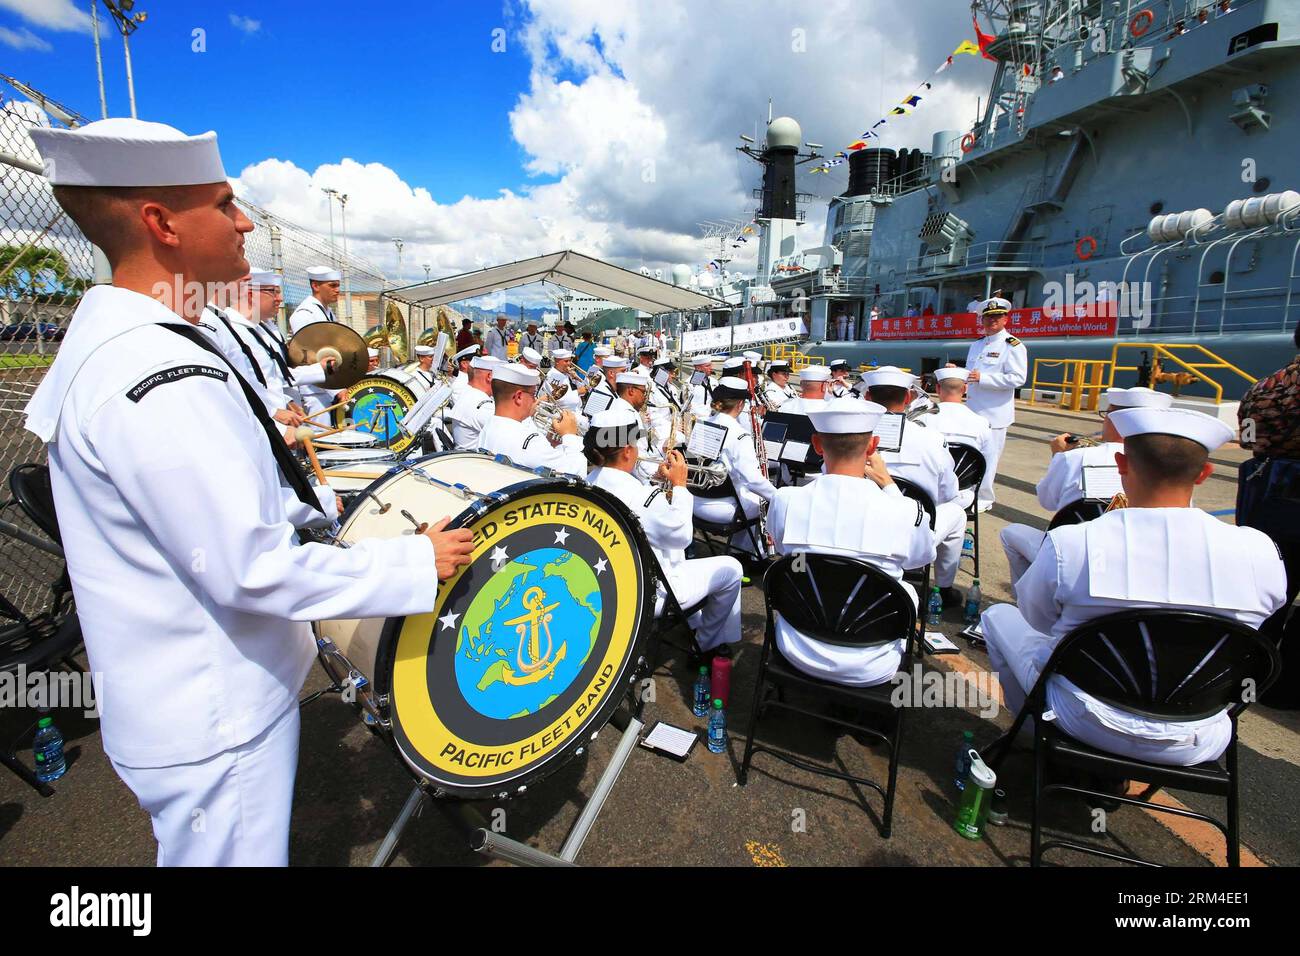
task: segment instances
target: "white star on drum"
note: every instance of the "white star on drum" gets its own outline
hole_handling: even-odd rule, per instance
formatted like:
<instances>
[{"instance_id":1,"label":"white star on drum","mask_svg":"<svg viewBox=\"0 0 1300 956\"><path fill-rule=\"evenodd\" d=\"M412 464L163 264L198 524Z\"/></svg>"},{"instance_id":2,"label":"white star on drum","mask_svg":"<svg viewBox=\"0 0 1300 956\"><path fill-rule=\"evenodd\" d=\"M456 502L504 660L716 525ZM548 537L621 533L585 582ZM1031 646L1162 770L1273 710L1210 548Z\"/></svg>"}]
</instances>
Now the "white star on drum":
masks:
<instances>
[{"instance_id":1,"label":"white star on drum","mask_svg":"<svg viewBox=\"0 0 1300 956\"><path fill-rule=\"evenodd\" d=\"M560 544L566 544L567 538L569 536L569 532L565 529L555 532L555 543Z\"/></svg>"},{"instance_id":2,"label":"white star on drum","mask_svg":"<svg viewBox=\"0 0 1300 956\"><path fill-rule=\"evenodd\" d=\"M603 557L598 560L594 566L597 576L607 568L607 562Z\"/></svg>"},{"instance_id":3,"label":"white star on drum","mask_svg":"<svg viewBox=\"0 0 1300 956\"><path fill-rule=\"evenodd\" d=\"M504 547L498 546L493 550L491 557L492 567L494 572L499 571L509 559L509 555Z\"/></svg>"},{"instance_id":4,"label":"white star on drum","mask_svg":"<svg viewBox=\"0 0 1300 956\"><path fill-rule=\"evenodd\" d=\"M442 625L444 629L455 629L456 619L461 615L450 611L443 617L438 619Z\"/></svg>"}]
</instances>

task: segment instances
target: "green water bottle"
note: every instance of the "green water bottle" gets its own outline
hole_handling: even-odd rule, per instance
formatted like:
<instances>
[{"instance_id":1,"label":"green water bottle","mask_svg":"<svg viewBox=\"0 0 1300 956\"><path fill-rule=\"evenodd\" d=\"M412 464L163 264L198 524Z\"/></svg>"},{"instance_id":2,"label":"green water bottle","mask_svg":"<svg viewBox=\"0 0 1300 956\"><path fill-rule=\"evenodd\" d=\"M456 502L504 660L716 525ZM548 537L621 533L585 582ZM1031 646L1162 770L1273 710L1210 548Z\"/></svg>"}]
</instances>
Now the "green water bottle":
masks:
<instances>
[{"instance_id":1,"label":"green water bottle","mask_svg":"<svg viewBox=\"0 0 1300 956\"><path fill-rule=\"evenodd\" d=\"M963 837L974 840L981 840L994 793L997 775L982 760L977 751L971 749L969 753L970 763L966 784L957 810L954 828Z\"/></svg>"}]
</instances>

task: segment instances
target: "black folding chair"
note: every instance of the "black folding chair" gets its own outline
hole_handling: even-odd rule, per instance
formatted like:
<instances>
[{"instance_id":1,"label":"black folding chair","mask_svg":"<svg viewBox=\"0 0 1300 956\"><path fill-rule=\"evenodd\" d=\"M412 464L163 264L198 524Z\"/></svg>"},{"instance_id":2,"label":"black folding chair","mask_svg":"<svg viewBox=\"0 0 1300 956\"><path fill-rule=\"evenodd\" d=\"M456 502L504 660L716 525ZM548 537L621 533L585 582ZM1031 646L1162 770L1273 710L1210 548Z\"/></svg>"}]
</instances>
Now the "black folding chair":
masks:
<instances>
[{"instance_id":1,"label":"black folding chair","mask_svg":"<svg viewBox=\"0 0 1300 956\"><path fill-rule=\"evenodd\" d=\"M1048 526L1049 531L1062 526L1088 522L1095 519L1105 512L1110 502L1102 500L1081 498L1063 507L1054 514Z\"/></svg>"},{"instance_id":2,"label":"black folding chair","mask_svg":"<svg viewBox=\"0 0 1300 956\"><path fill-rule=\"evenodd\" d=\"M694 529L713 556L720 554L714 541L722 542L722 553L757 561L765 552L760 543L758 528L761 522L760 516L747 517L730 474L724 481L713 488L690 490L694 498L705 500L723 500L730 499L735 508L731 520L724 522L709 521L696 516L694 520ZM752 553L748 554L731 544L731 537L742 532L746 533L753 547Z\"/></svg>"},{"instance_id":3,"label":"black folding chair","mask_svg":"<svg viewBox=\"0 0 1300 956\"><path fill-rule=\"evenodd\" d=\"M895 477L894 481L903 495L920 503L927 514L930 527L933 532L936 524L936 505L927 492L918 485L906 479ZM930 585L931 565L927 564L923 568L905 570L903 580L916 587L921 607L925 607L930 594Z\"/></svg>"},{"instance_id":4,"label":"black folding chair","mask_svg":"<svg viewBox=\"0 0 1300 956\"><path fill-rule=\"evenodd\" d=\"M892 703L893 681L871 687L853 687L805 674L788 661L776 646L775 612L809 638L840 647L867 649L904 639L906 643L899 670L909 674L917 656L916 608L912 598L898 581L861 559L808 553L784 556L769 569L765 577L766 632L745 750L739 773L739 783L745 786L753 754L765 752L800 769L873 788L884 798L880 829L883 839L890 837L905 708ZM767 708L780 708L813 717L872 736L889 746L888 780L883 788L878 782L809 762L789 752L754 743L759 724ZM884 715L885 730L859 724L785 701L786 689L810 691L828 703Z\"/></svg>"},{"instance_id":5,"label":"black folding chair","mask_svg":"<svg viewBox=\"0 0 1300 956\"><path fill-rule=\"evenodd\" d=\"M683 607L677 598L663 569L656 557L654 571L657 579L663 586L665 594L664 607L656 619L648 655L652 672L658 667L660 654L663 646L669 646L686 653L690 658L697 659L703 656L695 636L695 632L688 620L706 604L707 597L688 608ZM685 643L674 642L667 636L680 627L684 627L688 635Z\"/></svg>"},{"instance_id":6,"label":"black folding chair","mask_svg":"<svg viewBox=\"0 0 1300 956\"><path fill-rule=\"evenodd\" d=\"M961 442L949 441L948 449L953 458L959 491L971 490L975 492L970 505L966 508L966 520L973 525L972 537L973 541L972 555L973 563L972 577L978 579L980 575L979 564L980 543L979 526L978 489L983 479L986 469L986 461L977 447Z\"/></svg>"},{"instance_id":7,"label":"black folding chair","mask_svg":"<svg viewBox=\"0 0 1300 956\"><path fill-rule=\"evenodd\" d=\"M1150 866L1159 864L1092 845L1065 840L1041 841L1041 799L1057 791L1107 799L1207 822L1218 828L1226 838L1228 866L1239 866L1239 780L1236 725L1241 712L1273 682L1281 668L1277 650L1254 629L1226 618L1197 612L1143 609L1116 613L1089 622L1066 635L1057 646L1008 733L989 748L991 765L997 770L1025 720L1032 715L1035 722L1030 864L1037 867L1047 849L1066 848L1127 863ZM1219 760L1191 766L1171 766L1113 754L1079 742L1042 717L1047 705L1048 680L1060 675L1097 700L1137 715L1161 721L1181 722L1200 720L1227 710L1233 728L1223 764ZM1049 772L1063 769L1146 783L1149 788L1136 798L1098 792L1074 784L1046 782ZM1189 810L1149 803L1151 795L1165 787L1225 797L1227 822Z\"/></svg>"}]
</instances>

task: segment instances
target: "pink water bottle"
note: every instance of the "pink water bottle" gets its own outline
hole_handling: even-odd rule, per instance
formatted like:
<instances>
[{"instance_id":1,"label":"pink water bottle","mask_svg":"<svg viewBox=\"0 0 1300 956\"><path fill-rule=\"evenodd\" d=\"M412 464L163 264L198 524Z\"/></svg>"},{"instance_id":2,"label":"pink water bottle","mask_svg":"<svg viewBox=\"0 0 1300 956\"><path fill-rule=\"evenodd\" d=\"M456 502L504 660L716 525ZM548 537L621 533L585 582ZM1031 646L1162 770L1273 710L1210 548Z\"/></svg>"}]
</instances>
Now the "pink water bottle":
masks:
<instances>
[{"instance_id":1,"label":"pink water bottle","mask_svg":"<svg viewBox=\"0 0 1300 956\"><path fill-rule=\"evenodd\" d=\"M724 708L729 705L729 698L731 667L732 662L730 657L718 655L713 658L711 668L711 674L710 693L713 698L722 700Z\"/></svg>"}]
</instances>

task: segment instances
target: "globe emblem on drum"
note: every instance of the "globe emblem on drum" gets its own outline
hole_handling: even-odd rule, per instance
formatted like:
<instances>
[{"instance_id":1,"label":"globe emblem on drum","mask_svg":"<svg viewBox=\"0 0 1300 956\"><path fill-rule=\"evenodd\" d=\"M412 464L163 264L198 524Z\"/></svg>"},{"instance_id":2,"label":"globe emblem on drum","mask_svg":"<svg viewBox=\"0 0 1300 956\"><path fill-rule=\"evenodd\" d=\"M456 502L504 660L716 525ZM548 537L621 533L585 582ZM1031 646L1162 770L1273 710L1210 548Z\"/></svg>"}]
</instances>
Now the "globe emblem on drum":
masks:
<instances>
[{"instance_id":1,"label":"globe emblem on drum","mask_svg":"<svg viewBox=\"0 0 1300 956\"><path fill-rule=\"evenodd\" d=\"M535 714L565 692L580 675L594 647L602 620L602 600L596 571L582 557L561 548L538 548L512 558L503 553L493 556L493 575L474 597L464 615L456 639L454 671L457 684L466 702L484 717L503 720Z\"/></svg>"}]
</instances>

